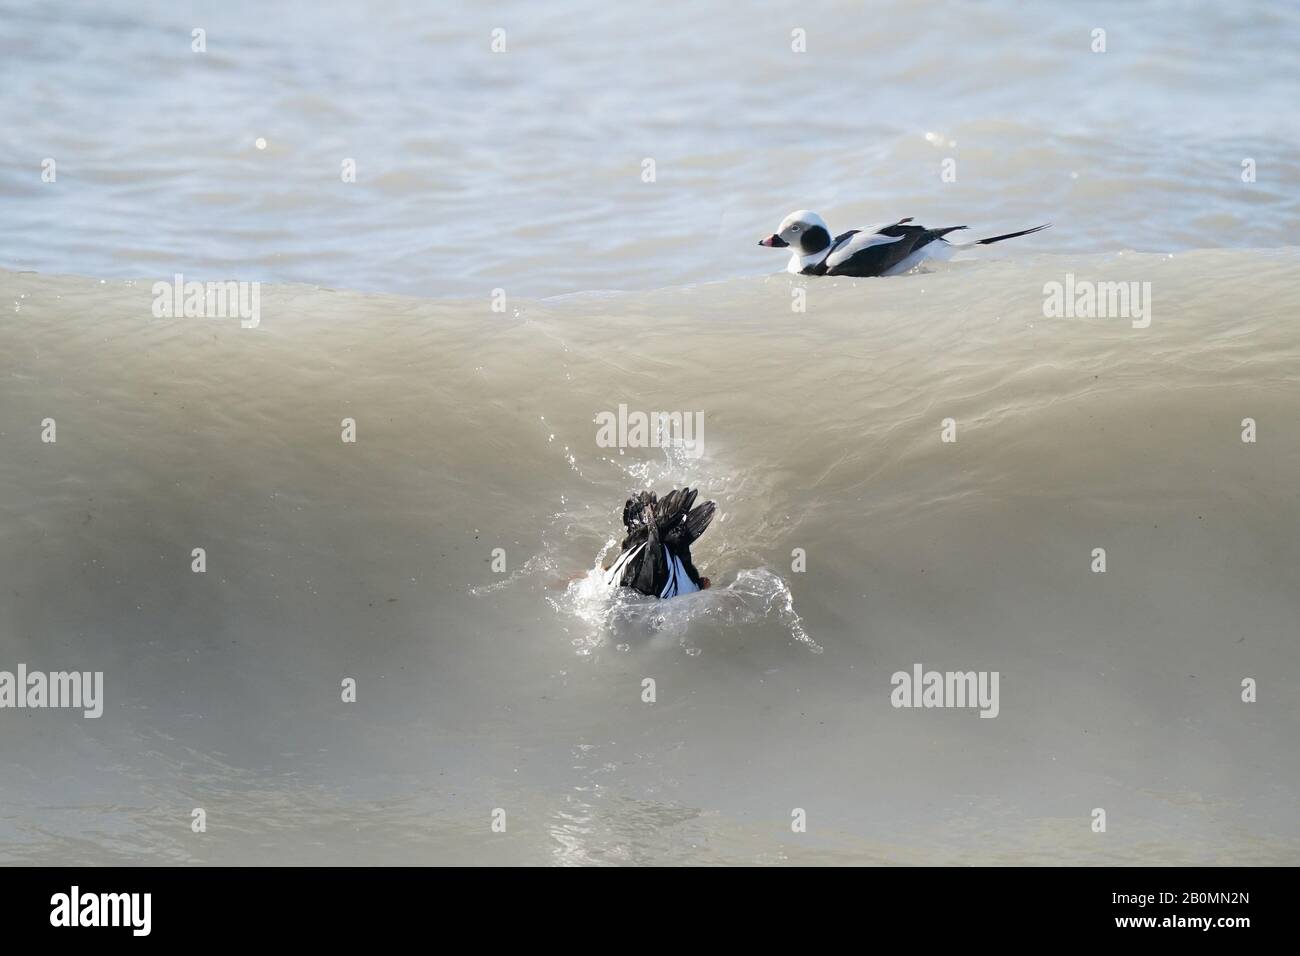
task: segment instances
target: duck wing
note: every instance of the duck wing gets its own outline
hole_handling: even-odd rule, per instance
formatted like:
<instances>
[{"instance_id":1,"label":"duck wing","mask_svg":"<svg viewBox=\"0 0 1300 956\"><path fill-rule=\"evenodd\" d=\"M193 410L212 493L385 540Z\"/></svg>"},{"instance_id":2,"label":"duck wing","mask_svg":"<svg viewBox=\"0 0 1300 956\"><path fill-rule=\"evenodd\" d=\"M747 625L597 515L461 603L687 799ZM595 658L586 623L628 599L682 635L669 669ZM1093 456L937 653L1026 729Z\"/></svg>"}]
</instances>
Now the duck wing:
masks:
<instances>
[{"instance_id":1,"label":"duck wing","mask_svg":"<svg viewBox=\"0 0 1300 956\"><path fill-rule=\"evenodd\" d=\"M655 503L643 504L642 512L645 519L646 541L639 554L629 561L623 573L621 584L650 596L658 596L669 573L666 553L660 541Z\"/></svg>"},{"instance_id":2,"label":"duck wing","mask_svg":"<svg viewBox=\"0 0 1300 956\"><path fill-rule=\"evenodd\" d=\"M684 526L686 530L685 543L689 545L702 536L714 517L716 506L714 501L708 501L691 510L684 521Z\"/></svg>"}]
</instances>

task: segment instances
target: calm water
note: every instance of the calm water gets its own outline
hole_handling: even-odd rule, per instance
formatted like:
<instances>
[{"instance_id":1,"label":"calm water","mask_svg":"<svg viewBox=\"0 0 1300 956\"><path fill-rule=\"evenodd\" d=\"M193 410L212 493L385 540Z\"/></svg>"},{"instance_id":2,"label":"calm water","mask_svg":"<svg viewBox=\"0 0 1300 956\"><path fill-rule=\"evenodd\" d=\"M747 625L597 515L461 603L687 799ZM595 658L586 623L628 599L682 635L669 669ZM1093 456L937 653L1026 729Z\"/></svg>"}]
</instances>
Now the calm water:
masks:
<instances>
[{"instance_id":1,"label":"calm water","mask_svg":"<svg viewBox=\"0 0 1300 956\"><path fill-rule=\"evenodd\" d=\"M917 863L1300 862L1296 616L1300 608L1300 378L1296 12L1259 6L1096 5L1085 12L1009 3L758 5L750 12L672 3L637 12L600 5L260 5L230 2L179 10L169 4L0 5L0 196L0 668L103 670L105 713L0 710L0 862ZM1054 229L919 275L889 280L795 280L757 239L800 205L843 227L905 216L988 234L1052 220ZM695 555L713 590L663 604L607 599L579 577L611 543L628 492L690 482L720 506ZM1000 672L1000 714L892 708L889 676L913 667ZM155 317L151 285L174 275L261 281L261 322ZM598 446L594 416L618 408L703 412L704 453ZM1123 318L1044 318L1044 286L1067 279L1150 284L1150 327ZM1241 702L1242 679L1259 681L1259 702ZM207 29L207 53L190 52L193 28ZM194 807L207 810L207 833L190 832ZM191 572L192 548L206 549L207 573ZM807 811L808 832L791 833L792 809ZM357 442L340 441L341 419L357 421Z\"/></svg>"}]
</instances>

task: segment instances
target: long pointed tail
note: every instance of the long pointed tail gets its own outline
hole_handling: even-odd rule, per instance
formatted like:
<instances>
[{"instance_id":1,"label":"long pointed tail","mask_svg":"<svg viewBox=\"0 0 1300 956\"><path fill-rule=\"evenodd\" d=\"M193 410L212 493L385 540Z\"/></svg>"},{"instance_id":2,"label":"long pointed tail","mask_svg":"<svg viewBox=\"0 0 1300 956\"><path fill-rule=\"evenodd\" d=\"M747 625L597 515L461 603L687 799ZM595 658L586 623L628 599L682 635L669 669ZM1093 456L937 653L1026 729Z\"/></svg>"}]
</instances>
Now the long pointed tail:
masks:
<instances>
[{"instance_id":1,"label":"long pointed tail","mask_svg":"<svg viewBox=\"0 0 1300 956\"><path fill-rule=\"evenodd\" d=\"M1051 223L1048 223L1028 229L1020 231L987 238L966 244L967 245L985 245L990 244L1035 233L1050 227Z\"/></svg>"}]
</instances>

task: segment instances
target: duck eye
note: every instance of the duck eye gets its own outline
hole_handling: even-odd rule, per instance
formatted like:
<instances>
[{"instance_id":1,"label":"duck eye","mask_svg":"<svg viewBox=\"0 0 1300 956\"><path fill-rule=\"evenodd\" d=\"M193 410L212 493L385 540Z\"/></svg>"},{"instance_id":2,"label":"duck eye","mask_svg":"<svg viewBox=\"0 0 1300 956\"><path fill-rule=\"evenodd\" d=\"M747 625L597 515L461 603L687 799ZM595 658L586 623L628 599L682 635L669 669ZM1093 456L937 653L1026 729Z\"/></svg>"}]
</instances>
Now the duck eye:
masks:
<instances>
[{"instance_id":1,"label":"duck eye","mask_svg":"<svg viewBox=\"0 0 1300 956\"><path fill-rule=\"evenodd\" d=\"M798 225L793 225L791 228L793 233L794 232L798 232L800 228Z\"/></svg>"}]
</instances>

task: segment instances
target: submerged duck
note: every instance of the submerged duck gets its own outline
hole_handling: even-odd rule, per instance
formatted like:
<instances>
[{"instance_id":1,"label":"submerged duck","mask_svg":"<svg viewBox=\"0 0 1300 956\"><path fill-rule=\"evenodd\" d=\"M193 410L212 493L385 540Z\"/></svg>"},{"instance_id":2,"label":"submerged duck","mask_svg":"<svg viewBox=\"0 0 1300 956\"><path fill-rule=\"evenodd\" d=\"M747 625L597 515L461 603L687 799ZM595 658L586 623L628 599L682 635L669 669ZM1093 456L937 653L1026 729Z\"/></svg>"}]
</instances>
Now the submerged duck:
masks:
<instances>
[{"instance_id":1,"label":"submerged duck","mask_svg":"<svg viewBox=\"0 0 1300 956\"><path fill-rule=\"evenodd\" d=\"M611 586L630 587L645 595L666 598L692 593L709 587L709 579L700 575L691 560L690 547L705 531L713 518L716 506L711 500L693 508L698 492L689 488L675 489L660 499L651 491L644 491L626 501L623 513L623 522L628 532L622 543L619 556L606 571L605 582Z\"/></svg>"},{"instance_id":2,"label":"submerged duck","mask_svg":"<svg viewBox=\"0 0 1300 956\"><path fill-rule=\"evenodd\" d=\"M957 226L934 229L913 225L910 217L885 226L851 230L833 238L825 223L817 213L807 210L799 210L788 215L775 233L759 241L759 245L776 248L790 247L794 250L786 271L796 274L865 277L901 274L928 259L946 259L957 249L990 244L1034 233L1047 228L1049 224L961 244L951 244L944 236L969 227Z\"/></svg>"}]
</instances>

